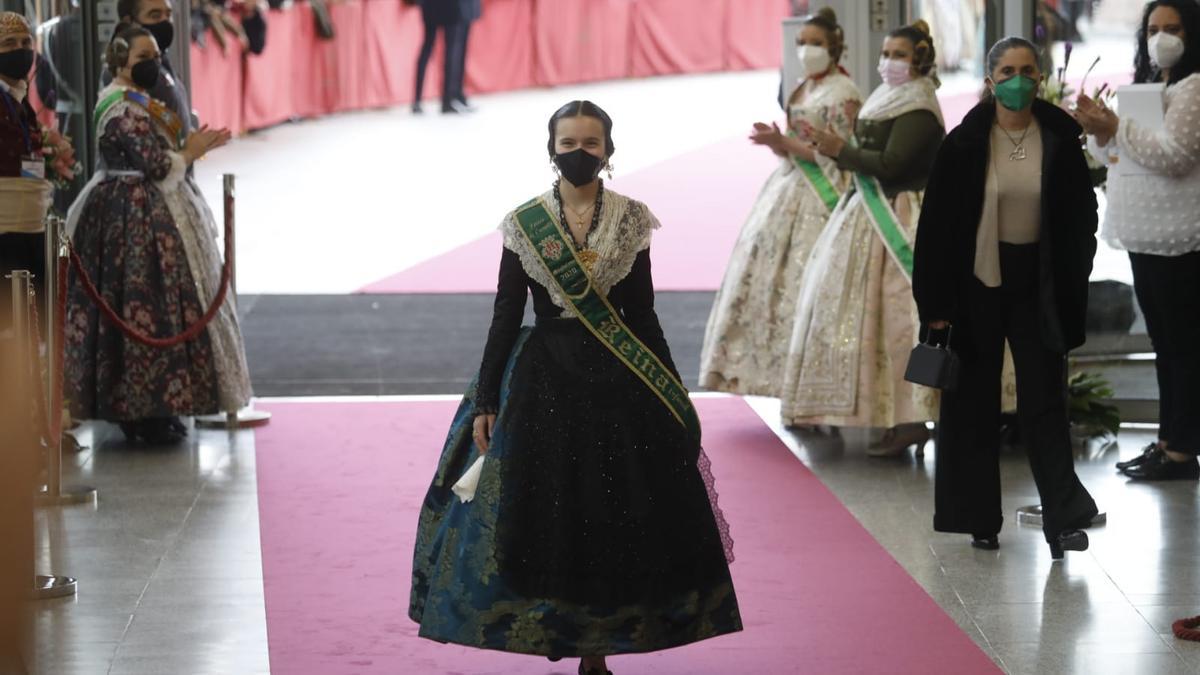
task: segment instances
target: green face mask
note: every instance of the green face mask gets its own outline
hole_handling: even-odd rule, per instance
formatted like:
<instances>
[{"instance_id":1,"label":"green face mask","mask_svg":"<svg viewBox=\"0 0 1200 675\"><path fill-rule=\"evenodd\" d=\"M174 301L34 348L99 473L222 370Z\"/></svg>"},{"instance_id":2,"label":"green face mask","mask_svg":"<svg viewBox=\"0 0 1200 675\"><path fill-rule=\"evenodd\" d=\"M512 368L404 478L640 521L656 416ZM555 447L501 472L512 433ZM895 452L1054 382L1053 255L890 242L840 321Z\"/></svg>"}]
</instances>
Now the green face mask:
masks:
<instances>
[{"instance_id":1,"label":"green face mask","mask_svg":"<svg viewBox=\"0 0 1200 675\"><path fill-rule=\"evenodd\" d=\"M1013 111L1023 110L1032 104L1038 90L1038 81L1022 75L1018 75L994 84L994 93L997 100L1006 108Z\"/></svg>"}]
</instances>

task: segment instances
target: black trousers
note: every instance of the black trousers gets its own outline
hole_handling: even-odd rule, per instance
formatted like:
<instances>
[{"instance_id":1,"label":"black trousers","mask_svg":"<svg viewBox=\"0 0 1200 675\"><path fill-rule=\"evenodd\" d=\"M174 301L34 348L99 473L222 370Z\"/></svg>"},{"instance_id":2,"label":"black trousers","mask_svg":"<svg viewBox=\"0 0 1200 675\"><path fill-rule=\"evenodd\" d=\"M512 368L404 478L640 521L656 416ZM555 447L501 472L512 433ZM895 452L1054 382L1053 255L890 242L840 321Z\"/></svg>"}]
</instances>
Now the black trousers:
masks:
<instances>
[{"instance_id":1,"label":"black trousers","mask_svg":"<svg viewBox=\"0 0 1200 675\"><path fill-rule=\"evenodd\" d=\"M1017 381L1018 416L1030 464L1043 508L1044 532L1048 541L1062 531L1086 525L1097 513L1096 504L1075 474L1068 422L1065 355L1045 347L1041 339L1038 282L1038 245L1000 245L1002 287L989 288L972 278L966 306L954 323L954 348L962 361L958 389L943 394L937 442L934 528L938 531L988 535L999 532L1003 523L999 461L1000 440L1001 380L1005 339L1012 349Z\"/></svg>"},{"instance_id":2,"label":"black trousers","mask_svg":"<svg viewBox=\"0 0 1200 675\"><path fill-rule=\"evenodd\" d=\"M424 37L417 64L414 104L422 101L426 70L434 48L438 31L442 31L444 46L444 69L442 87L442 103L444 108L456 100L463 100L463 84L465 64L465 46L470 22L463 21L452 24L439 24L426 16L424 23Z\"/></svg>"},{"instance_id":3,"label":"black trousers","mask_svg":"<svg viewBox=\"0 0 1200 675\"><path fill-rule=\"evenodd\" d=\"M1160 439L1167 442L1171 450L1200 456L1200 301L1200 251L1184 255L1173 257L1146 254L1130 253L1135 292L1156 354L1156 368L1159 390Z\"/></svg>"}]
</instances>

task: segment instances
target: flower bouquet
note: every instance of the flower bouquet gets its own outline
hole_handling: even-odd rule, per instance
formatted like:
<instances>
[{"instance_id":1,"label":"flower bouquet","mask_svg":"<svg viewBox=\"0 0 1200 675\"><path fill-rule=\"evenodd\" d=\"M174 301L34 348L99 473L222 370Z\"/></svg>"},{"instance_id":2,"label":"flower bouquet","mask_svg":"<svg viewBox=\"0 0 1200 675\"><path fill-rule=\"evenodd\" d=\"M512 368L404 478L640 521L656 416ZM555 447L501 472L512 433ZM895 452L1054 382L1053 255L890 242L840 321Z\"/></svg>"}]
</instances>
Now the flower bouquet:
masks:
<instances>
[{"instance_id":1,"label":"flower bouquet","mask_svg":"<svg viewBox=\"0 0 1200 675\"><path fill-rule=\"evenodd\" d=\"M1054 75L1043 80L1039 93L1039 97L1070 112L1074 106L1073 99L1078 92L1069 85L1065 76L1070 64L1073 47L1073 43L1067 42L1064 46L1064 61L1062 66L1056 69ZM1094 157L1087 148L1085 136L1082 140L1084 153L1094 187L1105 188L1107 179L1107 165ZM1106 100L1112 97L1113 93L1107 90L1107 84L1094 89L1091 97L1096 100ZM1086 82L1088 77L1102 58L1098 55L1090 65L1080 83L1079 91L1086 91Z\"/></svg>"},{"instance_id":2,"label":"flower bouquet","mask_svg":"<svg viewBox=\"0 0 1200 675\"><path fill-rule=\"evenodd\" d=\"M45 176L56 188L65 190L69 188L70 184L82 169L81 165L76 159L74 150L69 138L54 129L45 129L42 135L42 153L45 165Z\"/></svg>"}]
</instances>

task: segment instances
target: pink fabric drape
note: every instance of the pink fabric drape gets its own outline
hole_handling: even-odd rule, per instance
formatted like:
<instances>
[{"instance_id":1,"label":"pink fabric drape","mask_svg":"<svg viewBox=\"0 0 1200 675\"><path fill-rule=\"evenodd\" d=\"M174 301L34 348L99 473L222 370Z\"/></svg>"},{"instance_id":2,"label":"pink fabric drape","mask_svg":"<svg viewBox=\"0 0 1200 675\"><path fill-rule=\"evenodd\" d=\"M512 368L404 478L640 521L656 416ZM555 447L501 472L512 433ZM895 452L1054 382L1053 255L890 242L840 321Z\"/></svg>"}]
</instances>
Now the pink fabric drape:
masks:
<instances>
[{"instance_id":1,"label":"pink fabric drape","mask_svg":"<svg viewBox=\"0 0 1200 675\"><path fill-rule=\"evenodd\" d=\"M788 13L788 0L485 0L482 19L472 26L466 71L466 90L472 94L600 80L737 69L777 67L780 61L780 22ZM297 117L315 117L335 112L409 104L414 94L415 63L424 33L419 10L395 0L346 0L330 7L336 33L332 41L318 38L311 6L303 2L269 14L266 48L262 55L242 55L234 44L224 55L211 39L203 50L192 44L192 96L204 122L239 132L269 126ZM426 97L437 97L441 87L443 47L441 38L429 65L424 92Z\"/></svg>"}]
</instances>

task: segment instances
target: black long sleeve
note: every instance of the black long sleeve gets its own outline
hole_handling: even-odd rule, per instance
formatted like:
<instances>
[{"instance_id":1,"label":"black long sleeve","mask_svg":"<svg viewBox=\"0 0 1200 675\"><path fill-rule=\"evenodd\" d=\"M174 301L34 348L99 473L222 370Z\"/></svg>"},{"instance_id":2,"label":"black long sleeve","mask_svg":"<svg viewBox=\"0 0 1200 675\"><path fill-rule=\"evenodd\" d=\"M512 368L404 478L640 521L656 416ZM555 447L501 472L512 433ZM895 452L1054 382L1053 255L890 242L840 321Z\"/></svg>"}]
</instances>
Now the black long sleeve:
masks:
<instances>
[{"instance_id":1,"label":"black long sleeve","mask_svg":"<svg viewBox=\"0 0 1200 675\"><path fill-rule=\"evenodd\" d=\"M934 114L926 110L918 110L898 116L895 120L883 149L868 149L847 144L837 158L838 168L847 171L858 171L876 177L884 186L899 182L912 174L924 174L927 170L931 148L936 148L945 133L941 123Z\"/></svg>"},{"instance_id":2,"label":"black long sleeve","mask_svg":"<svg viewBox=\"0 0 1200 675\"><path fill-rule=\"evenodd\" d=\"M530 281L517 254L505 247L502 254L492 321L482 360L474 403L478 412L498 412L500 387L504 369L520 331Z\"/></svg>"},{"instance_id":3,"label":"black long sleeve","mask_svg":"<svg viewBox=\"0 0 1200 675\"><path fill-rule=\"evenodd\" d=\"M630 273L615 286L610 294L610 298L620 298L621 304L620 309L626 324L632 331L663 363L679 380L679 374L672 357L654 306L655 298L649 248L638 253Z\"/></svg>"},{"instance_id":4,"label":"black long sleeve","mask_svg":"<svg viewBox=\"0 0 1200 675\"><path fill-rule=\"evenodd\" d=\"M959 282L953 228L957 224L956 215L960 210L958 202L962 189L957 180L963 169L958 164L953 141L947 141L941 148L927 184L915 238L912 290L921 323L951 319L957 309L957 286Z\"/></svg>"}]
</instances>

